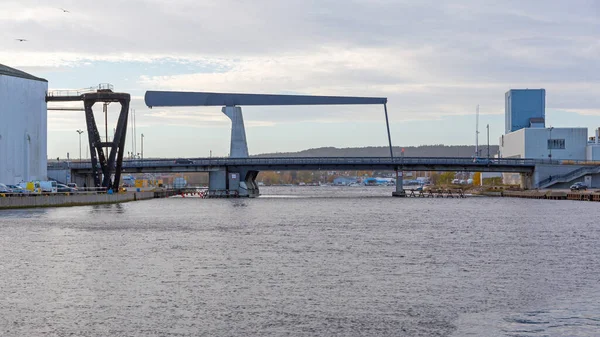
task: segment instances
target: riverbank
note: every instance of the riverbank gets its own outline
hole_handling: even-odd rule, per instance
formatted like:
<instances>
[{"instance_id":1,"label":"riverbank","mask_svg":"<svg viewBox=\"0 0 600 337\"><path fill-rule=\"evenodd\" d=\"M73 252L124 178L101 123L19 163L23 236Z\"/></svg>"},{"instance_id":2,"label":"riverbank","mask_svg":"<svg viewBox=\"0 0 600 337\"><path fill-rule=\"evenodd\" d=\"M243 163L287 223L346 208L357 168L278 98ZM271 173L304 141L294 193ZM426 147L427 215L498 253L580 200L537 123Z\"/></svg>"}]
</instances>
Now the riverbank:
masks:
<instances>
[{"instance_id":1,"label":"riverbank","mask_svg":"<svg viewBox=\"0 0 600 337\"><path fill-rule=\"evenodd\" d=\"M144 191L142 192L131 192L112 194L65 194L43 195L34 195L14 196L0 197L0 209L30 208L39 207L62 207L117 203L150 199L154 198L154 191Z\"/></svg>"},{"instance_id":2,"label":"riverbank","mask_svg":"<svg viewBox=\"0 0 600 337\"><path fill-rule=\"evenodd\" d=\"M562 200L591 201L600 201L600 193L593 191L580 191L554 190L548 189L546 190L535 190L513 191L481 191L475 194L487 196L502 197L511 197L518 198L537 199Z\"/></svg>"}]
</instances>

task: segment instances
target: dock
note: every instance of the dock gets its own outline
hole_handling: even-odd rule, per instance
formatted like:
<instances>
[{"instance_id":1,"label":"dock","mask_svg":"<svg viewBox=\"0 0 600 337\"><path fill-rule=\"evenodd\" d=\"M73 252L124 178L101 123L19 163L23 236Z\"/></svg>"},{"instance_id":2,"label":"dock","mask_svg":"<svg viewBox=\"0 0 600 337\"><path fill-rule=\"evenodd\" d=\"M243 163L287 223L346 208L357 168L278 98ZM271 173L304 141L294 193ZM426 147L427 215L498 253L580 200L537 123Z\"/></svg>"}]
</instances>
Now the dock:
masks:
<instances>
[{"instance_id":1,"label":"dock","mask_svg":"<svg viewBox=\"0 0 600 337\"><path fill-rule=\"evenodd\" d=\"M593 191L573 191L539 190L527 190L523 191L503 191L499 193L493 192L495 196L508 197L532 199L561 200L586 201L593 201L600 202L600 193ZM486 193L481 193L484 195L489 195Z\"/></svg>"}]
</instances>

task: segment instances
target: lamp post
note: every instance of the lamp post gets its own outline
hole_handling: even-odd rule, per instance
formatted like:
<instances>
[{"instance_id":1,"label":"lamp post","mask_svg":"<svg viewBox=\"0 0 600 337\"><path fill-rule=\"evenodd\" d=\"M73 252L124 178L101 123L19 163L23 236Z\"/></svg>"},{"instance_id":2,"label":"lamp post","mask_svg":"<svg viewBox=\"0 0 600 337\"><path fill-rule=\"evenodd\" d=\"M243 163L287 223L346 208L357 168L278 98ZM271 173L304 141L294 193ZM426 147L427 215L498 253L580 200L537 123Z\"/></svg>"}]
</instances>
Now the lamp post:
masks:
<instances>
[{"instance_id":1,"label":"lamp post","mask_svg":"<svg viewBox=\"0 0 600 337\"><path fill-rule=\"evenodd\" d=\"M548 143L549 155L549 159L552 160L552 145L553 147L551 133L553 129L553 127L550 127L549 130L549 138Z\"/></svg>"},{"instance_id":2,"label":"lamp post","mask_svg":"<svg viewBox=\"0 0 600 337\"><path fill-rule=\"evenodd\" d=\"M489 136L489 124L487 124L487 152L487 156L489 162L490 157L490 153Z\"/></svg>"},{"instance_id":3,"label":"lamp post","mask_svg":"<svg viewBox=\"0 0 600 337\"><path fill-rule=\"evenodd\" d=\"M142 132L141 137L141 159L143 162L143 156L144 146L143 148L144 140L144 135Z\"/></svg>"},{"instance_id":4,"label":"lamp post","mask_svg":"<svg viewBox=\"0 0 600 337\"><path fill-rule=\"evenodd\" d=\"M84 131L80 129L76 130L76 131L79 135L79 156L80 158L79 157L80 163L82 159L81 156L81 135Z\"/></svg>"}]
</instances>

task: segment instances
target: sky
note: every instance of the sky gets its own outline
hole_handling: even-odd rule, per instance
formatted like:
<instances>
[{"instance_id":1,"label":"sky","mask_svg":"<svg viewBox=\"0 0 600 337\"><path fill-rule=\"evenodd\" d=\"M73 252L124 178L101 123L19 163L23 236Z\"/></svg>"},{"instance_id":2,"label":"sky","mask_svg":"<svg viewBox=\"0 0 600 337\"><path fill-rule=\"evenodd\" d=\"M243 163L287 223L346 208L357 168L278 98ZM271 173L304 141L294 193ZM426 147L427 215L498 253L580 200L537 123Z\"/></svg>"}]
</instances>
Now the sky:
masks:
<instances>
[{"instance_id":1,"label":"sky","mask_svg":"<svg viewBox=\"0 0 600 337\"><path fill-rule=\"evenodd\" d=\"M504 93L512 88L546 88L546 125L557 127L588 127L591 136L600 123L600 0L493 1L481 0L441 1L417 0L172 0L105 0L101 2L85 0L2 0L0 15L0 62L49 80L49 90L78 89L111 82L115 91L131 93L137 128L135 152L140 153L143 133L144 157L185 157L228 156L231 123L218 107L177 108L147 108L142 100L146 90L164 90L387 97L393 144L401 146L436 144L475 144L475 106L480 105L480 144L487 144L485 125L489 124L491 144L496 144L504 129ZM243 107L250 154L286 152L326 146L342 147L387 146L385 119L381 106L316 106L310 107ZM86 129L83 111L48 111L48 157L78 157L78 129ZM109 129L115 126L118 108L114 103L109 110ZM129 133L126 151L133 151L133 142ZM98 105L96 120L104 121Z\"/></svg>"}]
</instances>

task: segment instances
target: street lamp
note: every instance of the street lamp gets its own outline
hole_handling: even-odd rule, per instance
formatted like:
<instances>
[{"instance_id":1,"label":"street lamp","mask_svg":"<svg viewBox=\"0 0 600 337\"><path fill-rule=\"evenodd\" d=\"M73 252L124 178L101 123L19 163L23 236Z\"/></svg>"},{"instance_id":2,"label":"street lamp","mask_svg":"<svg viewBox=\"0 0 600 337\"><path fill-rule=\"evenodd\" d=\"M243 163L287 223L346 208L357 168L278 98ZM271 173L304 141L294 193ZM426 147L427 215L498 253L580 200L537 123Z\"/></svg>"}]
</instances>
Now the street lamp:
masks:
<instances>
[{"instance_id":1,"label":"street lamp","mask_svg":"<svg viewBox=\"0 0 600 337\"><path fill-rule=\"evenodd\" d=\"M144 149L143 151L144 147L143 148L144 140L144 135L142 132L141 137L141 159L143 162L143 153Z\"/></svg>"},{"instance_id":2,"label":"street lamp","mask_svg":"<svg viewBox=\"0 0 600 337\"><path fill-rule=\"evenodd\" d=\"M550 161L552 158L552 145L553 147L551 133L553 129L553 127L550 127L549 130L549 138L548 142L549 156Z\"/></svg>"},{"instance_id":3,"label":"street lamp","mask_svg":"<svg viewBox=\"0 0 600 337\"><path fill-rule=\"evenodd\" d=\"M81 161L81 135L84 131L80 129L76 130L76 131L79 135L79 151L80 163Z\"/></svg>"},{"instance_id":4,"label":"street lamp","mask_svg":"<svg viewBox=\"0 0 600 337\"><path fill-rule=\"evenodd\" d=\"M487 124L487 154L488 162L489 162L490 157L490 153L489 136L489 124Z\"/></svg>"}]
</instances>

